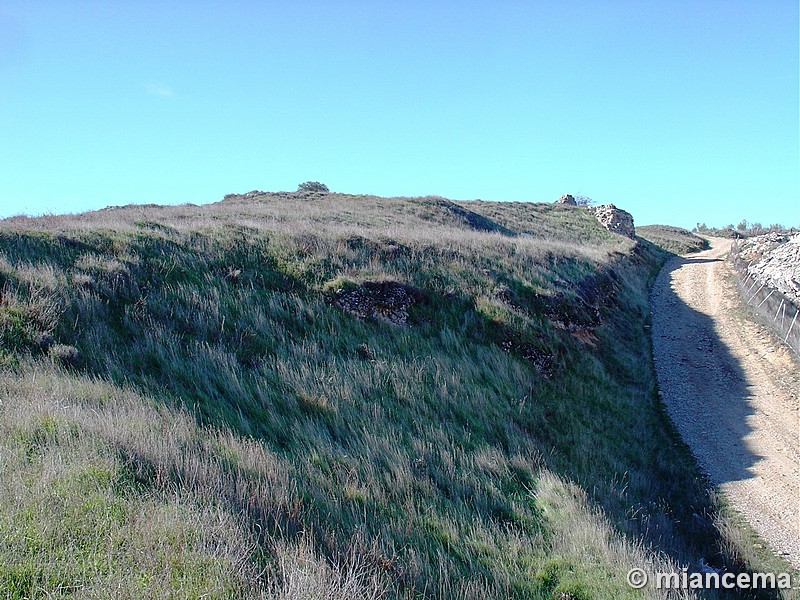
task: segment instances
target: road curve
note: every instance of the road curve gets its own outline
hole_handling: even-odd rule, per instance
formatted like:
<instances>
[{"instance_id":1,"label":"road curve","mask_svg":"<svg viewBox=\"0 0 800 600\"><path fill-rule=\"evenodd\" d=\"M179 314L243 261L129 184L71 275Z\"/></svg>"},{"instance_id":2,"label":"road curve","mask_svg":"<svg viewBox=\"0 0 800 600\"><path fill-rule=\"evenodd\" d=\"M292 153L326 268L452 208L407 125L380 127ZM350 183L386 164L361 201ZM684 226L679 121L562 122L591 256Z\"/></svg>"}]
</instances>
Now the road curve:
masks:
<instances>
[{"instance_id":1,"label":"road curve","mask_svg":"<svg viewBox=\"0 0 800 600\"><path fill-rule=\"evenodd\" d=\"M712 239L712 249L691 256L671 258L664 267L655 282L652 297L652 331L654 358L660 391L670 417L712 482L719 487L730 504L744 516L773 551L784 556L795 568L800 568L800 402L798 398L800 371L797 358L749 314L734 286L730 268L724 259L730 247L730 240Z\"/></svg>"}]
</instances>

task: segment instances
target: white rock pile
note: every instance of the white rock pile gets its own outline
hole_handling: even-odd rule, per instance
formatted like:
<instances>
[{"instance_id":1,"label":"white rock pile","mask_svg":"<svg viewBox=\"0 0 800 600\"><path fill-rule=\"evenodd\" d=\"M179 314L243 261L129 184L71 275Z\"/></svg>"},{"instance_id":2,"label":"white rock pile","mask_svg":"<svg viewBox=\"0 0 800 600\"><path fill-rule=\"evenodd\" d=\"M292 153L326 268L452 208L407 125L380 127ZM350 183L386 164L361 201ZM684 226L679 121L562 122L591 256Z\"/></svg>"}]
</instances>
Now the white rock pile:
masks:
<instances>
[{"instance_id":1,"label":"white rock pile","mask_svg":"<svg viewBox=\"0 0 800 600\"><path fill-rule=\"evenodd\" d=\"M612 204L608 204L595 207L587 207L587 210L592 213L605 228L614 233L635 239L636 235L633 218L631 214L619 208Z\"/></svg>"},{"instance_id":2,"label":"white rock pile","mask_svg":"<svg viewBox=\"0 0 800 600\"><path fill-rule=\"evenodd\" d=\"M748 272L753 278L767 286L776 289L800 306L800 233L789 234L773 232L765 235L753 237L740 242L739 249L739 258L749 263Z\"/></svg>"}]
</instances>

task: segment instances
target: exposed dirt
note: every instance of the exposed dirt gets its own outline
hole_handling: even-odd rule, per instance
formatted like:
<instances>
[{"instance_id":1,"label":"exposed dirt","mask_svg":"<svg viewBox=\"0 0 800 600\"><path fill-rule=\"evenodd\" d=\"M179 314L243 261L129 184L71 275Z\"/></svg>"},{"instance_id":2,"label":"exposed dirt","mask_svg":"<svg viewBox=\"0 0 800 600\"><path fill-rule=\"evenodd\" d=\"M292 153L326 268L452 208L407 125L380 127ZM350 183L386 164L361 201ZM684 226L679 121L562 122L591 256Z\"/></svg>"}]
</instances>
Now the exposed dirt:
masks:
<instances>
[{"instance_id":1,"label":"exposed dirt","mask_svg":"<svg viewBox=\"0 0 800 600\"><path fill-rule=\"evenodd\" d=\"M376 318L400 325L408 325L409 317L408 311L412 306L426 301L426 295L424 291L404 283L389 281L372 282L367 281L358 286L338 289L334 292L333 303L343 310L360 318Z\"/></svg>"},{"instance_id":2,"label":"exposed dirt","mask_svg":"<svg viewBox=\"0 0 800 600\"><path fill-rule=\"evenodd\" d=\"M800 360L765 327L758 323L741 300L733 282L730 267L724 260L730 247L730 240L711 238L711 249L688 257L675 257L667 263L657 278L652 297L652 330L655 361L660 390L669 414L681 434L714 484L718 485L731 505L741 513L773 550L800 569L800 400Z\"/></svg>"}]
</instances>

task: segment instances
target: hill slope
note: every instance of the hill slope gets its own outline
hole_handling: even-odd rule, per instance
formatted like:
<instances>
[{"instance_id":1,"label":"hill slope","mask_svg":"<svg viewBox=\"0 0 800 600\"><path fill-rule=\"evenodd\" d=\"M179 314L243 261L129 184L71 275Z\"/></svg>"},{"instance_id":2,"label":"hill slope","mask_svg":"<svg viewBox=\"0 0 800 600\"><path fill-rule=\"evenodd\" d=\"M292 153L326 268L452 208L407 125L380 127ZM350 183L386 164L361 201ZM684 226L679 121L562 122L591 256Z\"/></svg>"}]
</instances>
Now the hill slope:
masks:
<instances>
[{"instance_id":1,"label":"hill slope","mask_svg":"<svg viewBox=\"0 0 800 600\"><path fill-rule=\"evenodd\" d=\"M650 225L646 226L641 226L636 228L637 234L642 238L669 252L676 254L686 254L705 250L710 247L708 240L682 228L672 226L656 225Z\"/></svg>"},{"instance_id":2,"label":"hill slope","mask_svg":"<svg viewBox=\"0 0 800 600\"><path fill-rule=\"evenodd\" d=\"M202 207L123 207L74 216L9 219L0 223L0 303L2 488L12 491L0 500L0 583L12 598L48 595L147 597L235 596L330 597L551 598L642 597L624 583L629 567L670 570L704 560L736 568L734 550L719 532L716 507L689 454L666 420L655 390L648 338L647 289L666 254L652 245L609 234L586 211L564 206L293 193L252 193Z\"/></svg>"}]
</instances>

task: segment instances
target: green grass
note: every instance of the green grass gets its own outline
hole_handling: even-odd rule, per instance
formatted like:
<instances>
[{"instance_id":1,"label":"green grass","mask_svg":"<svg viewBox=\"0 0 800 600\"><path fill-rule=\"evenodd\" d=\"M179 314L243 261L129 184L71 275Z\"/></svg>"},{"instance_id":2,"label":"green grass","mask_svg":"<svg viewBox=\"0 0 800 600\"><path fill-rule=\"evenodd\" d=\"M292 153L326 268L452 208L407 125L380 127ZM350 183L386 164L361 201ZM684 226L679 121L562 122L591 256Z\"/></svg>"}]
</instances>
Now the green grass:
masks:
<instances>
[{"instance_id":1,"label":"green grass","mask_svg":"<svg viewBox=\"0 0 800 600\"><path fill-rule=\"evenodd\" d=\"M55 597L103 597L113 592L118 597L200 597L208 592L217 597L229 597L250 588L251 581L238 568L251 559L249 552L255 547L237 521L211 502L202 502L175 489L156 491L152 485L137 480L101 422L89 423L81 411L63 405L67 402L85 402L96 392L116 394L114 390L70 379L44 367L27 374L47 378L45 382L30 381L22 388L9 388L6 381L3 391L3 496L0 502L0 587L8 598ZM51 385L60 387L56 399ZM137 424L130 422L131 434ZM48 394L51 401L39 397Z\"/></svg>"},{"instance_id":2,"label":"green grass","mask_svg":"<svg viewBox=\"0 0 800 600\"><path fill-rule=\"evenodd\" d=\"M632 592L623 579L631 566L668 570L700 560L730 561L738 544L720 522L717 503L668 421L657 398L646 331L648 287L667 253L609 233L584 211L550 205L283 193L225 200L206 207L128 207L73 216L10 219L0 223L0 344L4 365L0 377L0 486L13 491L0 501L0 584L14 598L78 595L85 597L246 597L417 598L659 598L657 591ZM367 281L397 281L422 291L405 327L375 317L357 318L337 307L331 294Z\"/></svg>"},{"instance_id":3,"label":"green grass","mask_svg":"<svg viewBox=\"0 0 800 600\"><path fill-rule=\"evenodd\" d=\"M687 254L708 249L709 247L708 241L702 237L682 228L662 225L649 225L635 228L638 236L654 244L664 250L673 254Z\"/></svg>"}]
</instances>

